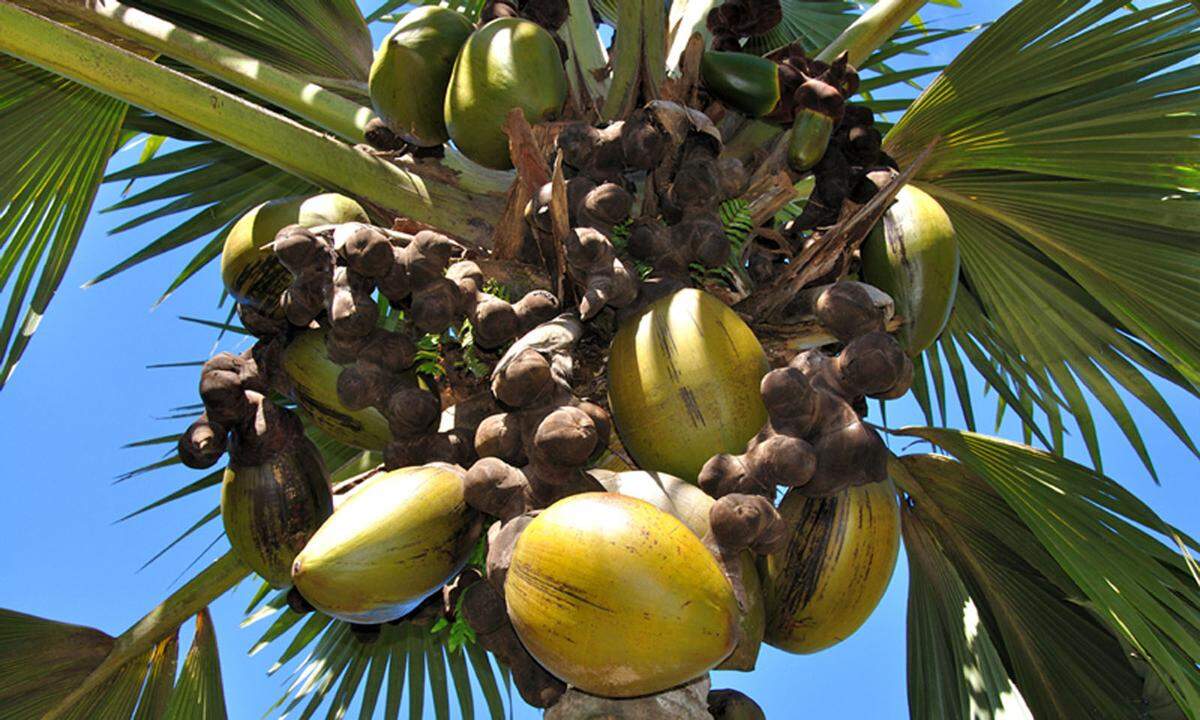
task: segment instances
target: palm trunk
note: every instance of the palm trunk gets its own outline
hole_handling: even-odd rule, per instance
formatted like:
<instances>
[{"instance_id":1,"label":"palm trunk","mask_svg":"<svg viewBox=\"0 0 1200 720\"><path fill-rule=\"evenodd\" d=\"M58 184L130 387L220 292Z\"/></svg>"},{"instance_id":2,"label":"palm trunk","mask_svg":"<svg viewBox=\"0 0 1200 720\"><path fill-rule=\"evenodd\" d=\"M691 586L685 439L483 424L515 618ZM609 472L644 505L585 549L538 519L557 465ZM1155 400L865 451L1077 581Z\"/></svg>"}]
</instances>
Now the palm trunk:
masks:
<instances>
[{"instance_id":1,"label":"palm trunk","mask_svg":"<svg viewBox=\"0 0 1200 720\"><path fill-rule=\"evenodd\" d=\"M20 7L7 0L0 0L0 50L102 92L157 114L321 186L345 191L396 213L442 229L472 243L488 245L494 224L503 210L503 196L494 192L504 179L488 173L468 177L442 167L429 179L207 84L167 68L141 56Z\"/></svg>"}]
</instances>

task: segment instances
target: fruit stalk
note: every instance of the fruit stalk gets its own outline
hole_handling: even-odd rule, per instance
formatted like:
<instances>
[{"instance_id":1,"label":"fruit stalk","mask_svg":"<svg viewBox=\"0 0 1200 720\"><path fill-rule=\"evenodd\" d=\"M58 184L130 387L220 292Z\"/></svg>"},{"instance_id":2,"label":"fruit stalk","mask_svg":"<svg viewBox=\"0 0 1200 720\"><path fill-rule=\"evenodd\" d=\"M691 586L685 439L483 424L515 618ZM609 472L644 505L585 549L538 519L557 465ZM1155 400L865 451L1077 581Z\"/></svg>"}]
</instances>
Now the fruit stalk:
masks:
<instances>
[{"instance_id":1,"label":"fruit stalk","mask_svg":"<svg viewBox=\"0 0 1200 720\"><path fill-rule=\"evenodd\" d=\"M231 551L220 558L157 606L117 638L110 653L80 685L62 699L60 703L43 716L43 720L58 720L82 698L97 688L119 671L124 664L150 650L158 641L233 587L250 573L249 568Z\"/></svg>"},{"instance_id":2,"label":"fruit stalk","mask_svg":"<svg viewBox=\"0 0 1200 720\"><path fill-rule=\"evenodd\" d=\"M612 58L613 70L610 89L602 109L602 117L607 120L624 119L639 103L639 97L645 100L657 100L659 87L665 75L665 49L662 29L665 25L664 4L655 0L629 0L620 4L618 23L620 30L616 38Z\"/></svg>"},{"instance_id":3,"label":"fruit stalk","mask_svg":"<svg viewBox=\"0 0 1200 720\"><path fill-rule=\"evenodd\" d=\"M416 220L434 225L483 246L490 242L492 228L502 211L502 198L470 192L451 182L426 179L224 91L167 68L141 56L7 2L0 0L0 50L114 97L143 108L324 187L338 188Z\"/></svg>"}]
</instances>

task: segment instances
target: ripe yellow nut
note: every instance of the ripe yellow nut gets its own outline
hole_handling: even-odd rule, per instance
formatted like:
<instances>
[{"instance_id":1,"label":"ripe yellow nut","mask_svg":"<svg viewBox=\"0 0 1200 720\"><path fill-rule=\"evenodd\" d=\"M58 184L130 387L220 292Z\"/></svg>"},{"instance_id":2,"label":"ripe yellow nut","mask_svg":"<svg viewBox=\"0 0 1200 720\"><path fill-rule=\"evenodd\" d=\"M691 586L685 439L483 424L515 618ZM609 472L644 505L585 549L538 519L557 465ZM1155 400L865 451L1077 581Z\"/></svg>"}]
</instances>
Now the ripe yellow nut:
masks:
<instances>
[{"instance_id":1,"label":"ripe yellow nut","mask_svg":"<svg viewBox=\"0 0 1200 720\"><path fill-rule=\"evenodd\" d=\"M717 666L735 647L738 637L738 610L732 587L707 549L683 522L643 501L614 493L584 493L559 501L534 518L517 539L504 587L509 615L518 636L534 658L555 676L586 692L607 697L630 697L660 692L694 678Z\"/></svg>"},{"instance_id":2,"label":"ripe yellow nut","mask_svg":"<svg viewBox=\"0 0 1200 720\"><path fill-rule=\"evenodd\" d=\"M852 635L870 616L888 587L896 562L900 540L900 518L895 486L891 480L849 488L831 497L809 498L791 489L778 507L791 532L785 549L760 559L760 569L767 611L766 643L787 651L806 655L829 647Z\"/></svg>"},{"instance_id":3,"label":"ripe yellow nut","mask_svg":"<svg viewBox=\"0 0 1200 720\"><path fill-rule=\"evenodd\" d=\"M396 469L370 478L350 494L313 536L292 565L292 580L297 590L316 609L338 619L358 623L381 623L405 615L462 569L482 530L477 514L464 503L461 476L444 466L429 465Z\"/></svg>"},{"instance_id":4,"label":"ripe yellow nut","mask_svg":"<svg viewBox=\"0 0 1200 720\"><path fill-rule=\"evenodd\" d=\"M684 289L655 302L639 315L624 321L613 341L609 361L609 400L614 422L623 445L641 469L668 473L694 483L705 462L716 453L744 453L747 441L762 429L768 417L758 388L770 365L753 331L732 310L714 296L695 289Z\"/></svg>"}]
</instances>

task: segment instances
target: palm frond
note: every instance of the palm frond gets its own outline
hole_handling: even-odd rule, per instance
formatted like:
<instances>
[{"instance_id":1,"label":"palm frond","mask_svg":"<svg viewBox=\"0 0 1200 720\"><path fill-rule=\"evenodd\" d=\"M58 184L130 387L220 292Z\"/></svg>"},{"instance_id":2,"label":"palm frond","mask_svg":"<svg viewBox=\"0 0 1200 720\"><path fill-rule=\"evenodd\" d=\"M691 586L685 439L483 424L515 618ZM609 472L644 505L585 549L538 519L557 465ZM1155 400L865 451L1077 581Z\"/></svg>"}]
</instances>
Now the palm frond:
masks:
<instances>
[{"instance_id":1,"label":"palm frond","mask_svg":"<svg viewBox=\"0 0 1200 720\"><path fill-rule=\"evenodd\" d=\"M1186 62L1200 51L1200 17L1191 2L1171 1L1133 10L1124 2L1025 0L989 27L934 80L887 136L886 148L903 165L936 138L930 159L917 173L917 182L945 206L958 232L963 255L964 301L975 305L955 314L954 336L961 348L981 351L973 366L995 363L987 382L997 389L1006 384L1005 407L1035 409L1048 436L1061 436L1058 404L1074 417L1097 464L1100 454L1085 389L1116 422L1152 473L1151 459L1117 389L1126 391L1150 409L1195 453L1197 448L1146 375L1153 374L1196 394L1200 378L1200 260L1195 251L1200 208L1195 190L1200 179L1200 117L1194 111L1200 92L1200 67Z\"/></svg>"},{"instance_id":2,"label":"palm frond","mask_svg":"<svg viewBox=\"0 0 1200 720\"><path fill-rule=\"evenodd\" d=\"M199 3L189 0L130 0L127 4L168 19L181 26L287 70L312 76L365 82L373 56L373 44L362 14L353 0L228 0Z\"/></svg>"},{"instance_id":3,"label":"palm frond","mask_svg":"<svg viewBox=\"0 0 1200 720\"><path fill-rule=\"evenodd\" d=\"M354 635L348 624L314 613L306 618L286 608L281 594L248 619L243 626L276 616L251 651L252 655L274 643L288 641L270 672L275 673L304 654L292 674L292 680L285 695L274 705L283 717L309 717L325 706L329 717L344 717L350 704L361 695L360 719L372 717L383 699L385 719L399 718L405 706L411 719L426 717L424 700L428 689L433 704L431 716L440 720L449 716L451 685L457 702L458 717L473 718L476 688L482 696L493 719L505 718L505 702L498 686L506 671L478 646L470 642L458 644L451 641L451 632L408 621L383 625L377 639L365 643Z\"/></svg>"},{"instance_id":4,"label":"palm frond","mask_svg":"<svg viewBox=\"0 0 1200 720\"><path fill-rule=\"evenodd\" d=\"M379 21L398 22L406 12L396 12L407 6L440 5L456 10L472 20L477 20L487 0L418 0L414 2L407 0L385 0L377 8L367 15L366 19L368 23Z\"/></svg>"},{"instance_id":5,"label":"palm frond","mask_svg":"<svg viewBox=\"0 0 1200 720\"><path fill-rule=\"evenodd\" d=\"M7 382L40 322L65 273L81 235L109 157L117 146L127 105L9 56L0 55L0 199L0 277L0 293L7 294L7 309L0 324L0 389Z\"/></svg>"},{"instance_id":6,"label":"palm frond","mask_svg":"<svg viewBox=\"0 0 1200 720\"><path fill-rule=\"evenodd\" d=\"M1009 673L1036 716L1066 716L1088 707L1088 716L1138 717L1146 696L1165 688L1190 718L1200 716L1200 678L1195 671L1195 658L1200 656L1200 584L1189 569L1189 551L1198 548L1196 542L1160 519L1152 510L1118 484L1088 468L1055 455L1003 440L966 432L917 427L901 433L930 441L958 459L930 456L904 458L892 468L911 500L905 512L932 532L973 599ZM1166 539L1179 544L1180 552L1166 544Z\"/></svg>"},{"instance_id":7,"label":"palm frond","mask_svg":"<svg viewBox=\"0 0 1200 720\"><path fill-rule=\"evenodd\" d=\"M195 634L181 673L176 677L179 648L178 626L145 651L127 660L104 681L61 709L59 703L86 680L113 650L117 640L101 631L0 609L0 715L3 720L37 720L57 708L58 717L74 720L217 720L227 717L215 637L207 608L195 616Z\"/></svg>"}]
</instances>

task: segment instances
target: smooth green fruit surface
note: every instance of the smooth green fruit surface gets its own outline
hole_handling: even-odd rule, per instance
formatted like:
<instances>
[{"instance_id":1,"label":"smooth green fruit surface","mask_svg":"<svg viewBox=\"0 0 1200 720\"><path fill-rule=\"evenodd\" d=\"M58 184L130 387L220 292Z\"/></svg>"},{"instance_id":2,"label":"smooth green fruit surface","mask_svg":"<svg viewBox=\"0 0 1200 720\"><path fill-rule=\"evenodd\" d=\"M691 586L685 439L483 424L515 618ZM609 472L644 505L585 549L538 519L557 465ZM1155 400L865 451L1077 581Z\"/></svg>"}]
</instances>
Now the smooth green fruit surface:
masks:
<instances>
[{"instance_id":1,"label":"smooth green fruit surface","mask_svg":"<svg viewBox=\"0 0 1200 720\"><path fill-rule=\"evenodd\" d=\"M234 224L226 238L221 256L221 274L225 287L237 301L257 308L266 313L282 316L279 300L280 294L292 283L292 275L275 257L270 245L281 228L295 223L307 227L348 222L370 222L366 212L356 201L343 195L327 193L308 197L293 197L269 201L250 210Z\"/></svg>"},{"instance_id":2,"label":"smooth green fruit surface","mask_svg":"<svg viewBox=\"0 0 1200 720\"><path fill-rule=\"evenodd\" d=\"M706 89L725 104L750 117L759 117L770 113L776 106L780 98L778 67L775 63L765 58L741 52L708 51L703 54L701 61L701 73Z\"/></svg>"},{"instance_id":3,"label":"smooth green fruit surface","mask_svg":"<svg viewBox=\"0 0 1200 720\"><path fill-rule=\"evenodd\" d=\"M502 127L512 109L520 107L531 125L553 118L564 104L567 94L567 79L557 44L547 31L533 22L518 18L500 18L487 23L468 39L455 63L444 106L444 115L450 138L461 152L473 161L485 166L504 170L512 167L507 136Z\"/></svg>"},{"instance_id":4,"label":"smooth green fruit surface","mask_svg":"<svg viewBox=\"0 0 1200 720\"><path fill-rule=\"evenodd\" d=\"M338 398L336 384L343 367L329 359L325 341L326 329L304 330L290 340L283 353L283 368L293 388L293 398L321 430L343 443L368 450L382 450L392 438L387 418L371 406L360 410L349 410Z\"/></svg>"},{"instance_id":5,"label":"smooth green fruit surface","mask_svg":"<svg viewBox=\"0 0 1200 720\"><path fill-rule=\"evenodd\" d=\"M456 58L474 28L470 21L460 13L437 5L421 6L408 12L385 39L377 52L370 72L369 87L372 106L383 121L407 143L428 147L440 145L449 138L443 115L444 98Z\"/></svg>"},{"instance_id":6,"label":"smooth green fruit surface","mask_svg":"<svg viewBox=\"0 0 1200 720\"><path fill-rule=\"evenodd\" d=\"M716 453L744 453L747 441L761 430L768 418L758 387L770 364L753 331L731 310L716 297L695 289L685 289L653 303L639 315L626 320L617 331L609 353L609 400L614 422L624 446L641 469L668 473L694 483L705 462Z\"/></svg>"},{"instance_id":7,"label":"smooth green fruit surface","mask_svg":"<svg viewBox=\"0 0 1200 720\"><path fill-rule=\"evenodd\" d=\"M948 215L934 198L913 185L905 185L862 246L862 275L864 280L893 296L897 313L905 319L897 335L911 356L916 356L929 347L939 336L952 311L958 283L960 259L955 231Z\"/></svg>"},{"instance_id":8,"label":"smooth green fruit surface","mask_svg":"<svg viewBox=\"0 0 1200 720\"><path fill-rule=\"evenodd\" d=\"M738 636L737 605L731 586L711 554L689 528L673 516L641 500L613 493L584 493L560 500L535 517L518 537L504 584L509 616L520 639L533 657L555 676L588 693L609 697L630 697L660 692L697 677L718 665L733 650Z\"/></svg>"},{"instance_id":9,"label":"smooth green fruit surface","mask_svg":"<svg viewBox=\"0 0 1200 720\"><path fill-rule=\"evenodd\" d=\"M320 453L305 437L296 442L261 465L249 466L229 465L224 473L221 495L221 510L224 527L231 545L241 560L276 588L290 585L290 573L293 560L333 510L331 491Z\"/></svg>"},{"instance_id":10,"label":"smooth green fruit surface","mask_svg":"<svg viewBox=\"0 0 1200 720\"><path fill-rule=\"evenodd\" d=\"M316 608L334 618L357 623L378 623L404 616L463 568L482 530L476 513L464 503L461 476L444 466L429 465L399 469L374 475L354 490L312 537L292 565L292 582L303 597Z\"/></svg>"},{"instance_id":11,"label":"smooth green fruit surface","mask_svg":"<svg viewBox=\"0 0 1200 720\"><path fill-rule=\"evenodd\" d=\"M828 148L834 125L833 118L808 108L801 108L796 115L789 144L788 155L789 164L792 170L801 173L809 171L821 160Z\"/></svg>"}]
</instances>

